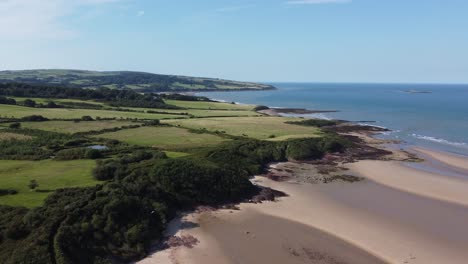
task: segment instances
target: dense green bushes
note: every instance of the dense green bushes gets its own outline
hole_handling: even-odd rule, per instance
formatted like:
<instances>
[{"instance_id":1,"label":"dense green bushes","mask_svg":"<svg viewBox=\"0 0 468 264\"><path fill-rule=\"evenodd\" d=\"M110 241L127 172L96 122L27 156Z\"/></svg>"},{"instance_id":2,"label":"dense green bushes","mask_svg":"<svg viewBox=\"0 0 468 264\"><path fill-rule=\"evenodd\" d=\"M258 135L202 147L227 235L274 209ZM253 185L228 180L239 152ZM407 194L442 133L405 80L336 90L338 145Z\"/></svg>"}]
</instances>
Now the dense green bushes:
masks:
<instances>
[{"instance_id":1,"label":"dense green bushes","mask_svg":"<svg viewBox=\"0 0 468 264\"><path fill-rule=\"evenodd\" d=\"M44 117L40 115L32 115L30 116L26 116L21 118L21 121L38 122L48 121L49 119Z\"/></svg>"},{"instance_id":2,"label":"dense green bushes","mask_svg":"<svg viewBox=\"0 0 468 264\"><path fill-rule=\"evenodd\" d=\"M8 140L0 140L0 159L27 160L37 160L50 158L57 151L67 148L66 144L79 139L71 135L52 132L48 132L39 130L23 129L5 129L2 131L25 135L32 137L29 139L22 139L18 140L14 139ZM82 143L88 140L81 139Z\"/></svg>"},{"instance_id":3,"label":"dense green bushes","mask_svg":"<svg viewBox=\"0 0 468 264\"><path fill-rule=\"evenodd\" d=\"M17 104L15 99L9 98L2 96L0 96L0 104L16 105Z\"/></svg>"},{"instance_id":4,"label":"dense green bushes","mask_svg":"<svg viewBox=\"0 0 468 264\"><path fill-rule=\"evenodd\" d=\"M58 151L55 156L57 160L68 160L87 159L97 159L102 157L102 155L101 151L95 149L87 148L73 148L71 149L66 149Z\"/></svg>"},{"instance_id":5,"label":"dense green bushes","mask_svg":"<svg viewBox=\"0 0 468 264\"><path fill-rule=\"evenodd\" d=\"M193 96L191 95L172 93L168 93L170 94L161 94L160 96L165 99L175 100L184 101L201 101L208 102L213 101L206 97L197 96Z\"/></svg>"},{"instance_id":6,"label":"dense green bushes","mask_svg":"<svg viewBox=\"0 0 468 264\"><path fill-rule=\"evenodd\" d=\"M13 189L0 189L0 196L11 195L17 194L19 192Z\"/></svg>"}]
</instances>

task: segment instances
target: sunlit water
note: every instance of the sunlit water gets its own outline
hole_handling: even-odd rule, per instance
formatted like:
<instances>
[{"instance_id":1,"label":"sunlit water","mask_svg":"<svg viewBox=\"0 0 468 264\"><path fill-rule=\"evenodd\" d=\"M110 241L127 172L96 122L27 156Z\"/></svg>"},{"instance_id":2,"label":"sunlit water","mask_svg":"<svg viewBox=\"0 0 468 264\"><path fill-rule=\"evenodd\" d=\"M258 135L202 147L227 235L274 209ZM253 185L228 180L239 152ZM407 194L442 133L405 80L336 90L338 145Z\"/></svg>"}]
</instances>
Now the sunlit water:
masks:
<instances>
[{"instance_id":1,"label":"sunlit water","mask_svg":"<svg viewBox=\"0 0 468 264\"><path fill-rule=\"evenodd\" d=\"M370 124L389 128L393 131L383 137L402 140L408 144L429 147L465 155L468 155L468 85L418 84L331 84L309 83L272 83L279 89L270 91L218 92L199 93L210 98L250 104L265 105L272 107L288 107L305 108L315 110L336 110L340 112L310 115L316 117L351 120L352 121L377 121Z\"/></svg>"}]
</instances>

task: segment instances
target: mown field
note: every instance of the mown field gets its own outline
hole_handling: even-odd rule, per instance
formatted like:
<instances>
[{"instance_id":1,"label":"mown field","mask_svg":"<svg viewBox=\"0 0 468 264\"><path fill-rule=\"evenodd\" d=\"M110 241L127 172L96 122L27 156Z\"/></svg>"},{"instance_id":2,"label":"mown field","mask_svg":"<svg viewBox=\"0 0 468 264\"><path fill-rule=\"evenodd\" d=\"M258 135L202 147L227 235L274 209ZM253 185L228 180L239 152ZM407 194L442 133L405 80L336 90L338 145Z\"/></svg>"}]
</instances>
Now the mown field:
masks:
<instances>
[{"instance_id":1,"label":"mown field","mask_svg":"<svg viewBox=\"0 0 468 264\"><path fill-rule=\"evenodd\" d=\"M223 131L228 134L238 136L243 136L265 140L284 140L292 138L300 138L315 137L320 135L320 131L318 128L287 124L284 122L301 119L278 117L247 117L231 118L210 118L198 119L176 120L165 120L162 122L183 127L195 129L201 129L205 128L209 131Z\"/></svg>"},{"instance_id":2,"label":"mown field","mask_svg":"<svg viewBox=\"0 0 468 264\"><path fill-rule=\"evenodd\" d=\"M14 195L10 195L0 196L0 204L14 206L23 206L31 208L41 205L46 197L54 190L60 188L86 186L92 186L100 182L93 178L91 173L97 162L90 160L58 161L47 160L33 161L0 160L0 188L5 189L13 189L19 192ZM29 182L34 179L39 183L38 191L31 191L28 186Z\"/></svg>"},{"instance_id":3,"label":"mown field","mask_svg":"<svg viewBox=\"0 0 468 264\"><path fill-rule=\"evenodd\" d=\"M115 132L100 134L95 137L114 139L131 144L157 147L165 150L182 149L210 146L216 145L227 140L216 135L192 133L186 129L180 128L159 126L161 127L143 127L132 129L128 129Z\"/></svg>"},{"instance_id":4,"label":"mown field","mask_svg":"<svg viewBox=\"0 0 468 264\"><path fill-rule=\"evenodd\" d=\"M95 121L89 122L82 121L78 122L70 121L56 121L34 122L22 122L22 128L36 129L54 132L74 134L73 133L92 131L96 131L104 129L114 128L119 127L133 125L137 125L141 123L138 123L129 121L111 120L103 120L99 121ZM0 137L1 139L1 132Z\"/></svg>"}]
</instances>

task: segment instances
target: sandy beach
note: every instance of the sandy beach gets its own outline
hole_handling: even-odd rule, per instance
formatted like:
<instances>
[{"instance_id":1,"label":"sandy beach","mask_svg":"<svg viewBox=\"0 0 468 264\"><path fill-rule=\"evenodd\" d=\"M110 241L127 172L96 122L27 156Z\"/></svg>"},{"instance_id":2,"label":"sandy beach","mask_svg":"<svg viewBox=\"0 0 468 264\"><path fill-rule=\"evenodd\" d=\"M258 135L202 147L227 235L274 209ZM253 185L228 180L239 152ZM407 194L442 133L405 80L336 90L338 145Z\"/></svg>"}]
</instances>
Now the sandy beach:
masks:
<instances>
[{"instance_id":1,"label":"sandy beach","mask_svg":"<svg viewBox=\"0 0 468 264\"><path fill-rule=\"evenodd\" d=\"M253 179L257 184L285 192L289 195L274 202L265 202L261 204L241 204L238 210L221 210L190 214L183 217L181 222L197 223L189 228L179 228L176 234L195 236L200 242L192 248L178 247L157 252L140 263L336 263L465 263L468 256L468 230L465 223L468 216L468 174L466 170L467 159L425 149L417 149L422 153L447 167L455 167L458 173L466 175L467 179L446 176L437 168L431 170L432 163L428 160L417 166L427 166L424 170L413 167L408 162L365 160L347 164L348 173L366 178L362 181L353 183L340 182L310 184L291 179L282 183L263 177Z\"/></svg>"}]
</instances>

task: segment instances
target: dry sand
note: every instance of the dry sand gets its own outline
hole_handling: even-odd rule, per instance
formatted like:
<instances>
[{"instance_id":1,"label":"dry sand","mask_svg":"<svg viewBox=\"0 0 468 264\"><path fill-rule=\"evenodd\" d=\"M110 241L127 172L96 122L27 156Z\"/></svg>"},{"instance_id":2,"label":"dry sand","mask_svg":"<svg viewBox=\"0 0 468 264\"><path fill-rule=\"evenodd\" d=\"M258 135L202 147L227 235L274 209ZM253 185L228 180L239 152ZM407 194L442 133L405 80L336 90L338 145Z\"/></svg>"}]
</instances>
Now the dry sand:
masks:
<instances>
[{"instance_id":1,"label":"dry sand","mask_svg":"<svg viewBox=\"0 0 468 264\"><path fill-rule=\"evenodd\" d=\"M252 263L334 263L467 263L468 255L468 181L408 167L404 163L392 161L361 161L348 165L353 172L368 179L355 183L336 182L329 184L314 184L291 182L277 182L258 176L253 180L261 185L285 192L289 195L276 202L268 202L261 204L242 204L239 211L224 210L186 215L184 221L195 222L200 225L178 230L178 235L189 234L198 238L201 242L193 248L180 247L158 252L141 263L181 263L185 264ZM433 152L440 161L446 161L446 165L464 168L466 160L456 159L446 154Z\"/></svg>"}]
</instances>

